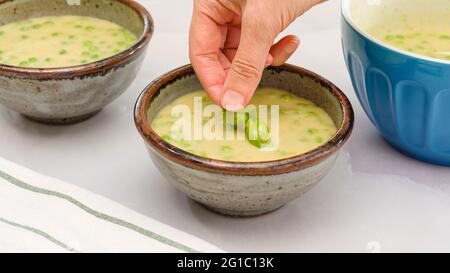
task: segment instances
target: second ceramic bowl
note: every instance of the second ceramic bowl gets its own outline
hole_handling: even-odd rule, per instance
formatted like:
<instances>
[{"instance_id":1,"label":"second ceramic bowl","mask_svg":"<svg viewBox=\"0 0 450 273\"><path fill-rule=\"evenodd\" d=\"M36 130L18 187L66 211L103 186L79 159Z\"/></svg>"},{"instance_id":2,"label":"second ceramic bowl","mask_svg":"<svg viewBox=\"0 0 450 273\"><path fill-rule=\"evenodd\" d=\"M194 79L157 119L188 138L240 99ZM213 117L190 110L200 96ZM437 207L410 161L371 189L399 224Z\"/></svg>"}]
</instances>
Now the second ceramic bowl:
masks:
<instances>
[{"instance_id":1,"label":"second ceramic bowl","mask_svg":"<svg viewBox=\"0 0 450 273\"><path fill-rule=\"evenodd\" d=\"M368 34L363 25L370 25L374 22L392 19L394 11L401 11L405 14L410 14L415 21L426 21L433 13L435 18L444 18L448 21L448 12L450 8L450 1L444 0L423 1L419 0L379 0L375 6L374 1L350 0L343 0L342 38L344 53L350 75L359 100L369 118L384 138L401 152L418 159L437 164L450 166L450 124L448 120L450 113L450 60L433 59L393 47L379 40Z\"/></svg>"},{"instance_id":2,"label":"second ceramic bowl","mask_svg":"<svg viewBox=\"0 0 450 273\"><path fill-rule=\"evenodd\" d=\"M153 131L150 125L158 112L166 105L184 94L202 89L191 65L182 67L162 76L149 85L143 92L136 103L135 114L136 125L145 142L152 160L161 173L179 189L187 194L190 198L219 213L235 216L254 216L264 214L277 209L308 191L328 173L336 160L339 150L349 137L353 127L353 110L346 96L334 85L316 74L301 68L290 65L285 65L281 67L266 69L260 85L264 87L273 87L286 90L312 101L327 111L333 119L339 129L335 137L324 145L310 152L286 159L274 161L254 163L228 162L199 157L179 149L166 142Z\"/></svg>"},{"instance_id":3,"label":"second ceramic bowl","mask_svg":"<svg viewBox=\"0 0 450 273\"><path fill-rule=\"evenodd\" d=\"M111 21L123 26L139 37L137 42L129 49L107 59L84 65L64 68L42 69L24 68L0 65L0 103L34 120L46 123L57 124L63 124L81 121L94 115L124 92L135 78L144 58L146 49L153 33L153 22L149 13L135 1L129 0L106 1L100 0L82 0L79 5L69 5L67 0L9 0L0 2L0 25L34 17L65 15L74 15L89 16Z\"/></svg>"}]
</instances>

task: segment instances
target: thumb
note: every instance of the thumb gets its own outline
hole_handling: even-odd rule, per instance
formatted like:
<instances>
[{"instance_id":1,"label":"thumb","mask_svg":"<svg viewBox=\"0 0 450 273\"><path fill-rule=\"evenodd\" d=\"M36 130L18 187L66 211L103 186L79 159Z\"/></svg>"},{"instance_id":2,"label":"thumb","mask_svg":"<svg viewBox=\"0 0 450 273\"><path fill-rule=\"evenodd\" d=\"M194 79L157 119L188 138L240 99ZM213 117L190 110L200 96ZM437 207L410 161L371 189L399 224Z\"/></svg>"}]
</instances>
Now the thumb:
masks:
<instances>
[{"instance_id":1,"label":"thumb","mask_svg":"<svg viewBox=\"0 0 450 273\"><path fill-rule=\"evenodd\" d=\"M269 28L263 26L268 23L261 22L254 17L243 17L240 43L224 84L224 92L221 100L221 104L227 111L237 111L241 110L248 104L260 82L269 52L276 35L272 34L274 31L268 31Z\"/></svg>"}]
</instances>

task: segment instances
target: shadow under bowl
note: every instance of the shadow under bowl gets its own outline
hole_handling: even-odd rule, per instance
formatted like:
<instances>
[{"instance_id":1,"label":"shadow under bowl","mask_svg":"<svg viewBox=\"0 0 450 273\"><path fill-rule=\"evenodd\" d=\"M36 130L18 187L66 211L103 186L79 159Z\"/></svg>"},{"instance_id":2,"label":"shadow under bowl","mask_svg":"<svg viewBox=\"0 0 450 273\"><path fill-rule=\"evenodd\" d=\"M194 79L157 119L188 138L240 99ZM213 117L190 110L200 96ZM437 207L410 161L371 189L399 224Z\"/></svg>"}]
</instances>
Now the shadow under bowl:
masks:
<instances>
[{"instance_id":1,"label":"shadow under bowl","mask_svg":"<svg viewBox=\"0 0 450 273\"><path fill-rule=\"evenodd\" d=\"M59 68L25 68L9 66L0 64L0 103L9 108L35 121L51 124L68 124L82 121L98 113L101 109L121 95L131 84L138 72L144 59L146 50L153 34L153 21L147 10L136 2L131 0L106 1L102 0L81 0L79 5L69 5L67 0L2 0L0 4L0 25L37 17L67 15L89 16L110 21L118 24L129 30L139 38L133 46L126 50L106 59L84 65Z\"/></svg>"},{"instance_id":2,"label":"shadow under bowl","mask_svg":"<svg viewBox=\"0 0 450 273\"><path fill-rule=\"evenodd\" d=\"M202 89L192 67L188 65L177 69L158 78L145 89L137 101L135 111L135 121L137 128L144 140L152 160L161 173L179 189L196 201L216 212L228 215L244 217L262 215L277 209L308 191L328 173L338 156L339 150L350 136L354 120L352 106L344 94L334 85L320 76L301 68L290 65L269 68L265 70L260 86L283 89L312 101L329 113L338 129L336 136L323 146L304 154L282 160L263 162L228 162L206 158L191 154L167 143L153 131L150 124L162 108L184 94Z\"/></svg>"}]
</instances>

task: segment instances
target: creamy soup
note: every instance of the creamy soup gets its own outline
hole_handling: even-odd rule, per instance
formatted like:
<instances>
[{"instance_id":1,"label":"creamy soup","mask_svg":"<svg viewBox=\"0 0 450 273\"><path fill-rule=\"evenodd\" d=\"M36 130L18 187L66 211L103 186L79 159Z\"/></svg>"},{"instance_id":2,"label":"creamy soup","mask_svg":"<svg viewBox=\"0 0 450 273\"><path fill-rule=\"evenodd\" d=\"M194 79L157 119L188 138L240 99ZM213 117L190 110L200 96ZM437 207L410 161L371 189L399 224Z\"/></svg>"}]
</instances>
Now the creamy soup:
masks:
<instances>
[{"instance_id":1,"label":"creamy soup","mask_svg":"<svg viewBox=\"0 0 450 273\"><path fill-rule=\"evenodd\" d=\"M408 26L406 25L400 28L382 24L369 28L368 32L379 39L391 45L404 50L429 57L447 60L450 60L450 26L446 28L440 25L424 24L417 23L417 26Z\"/></svg>"},{"instance_id":2,"label":"creamy soup","mask_svg":"<svg viewBox=\"0 0 450 273\"><path fill-rule=\"evenodd\" d=\"M352 0L350 6L352 17L356 24L368 33L378 39L388 44L403 50L430 57L445 60L450 60L450 1L446 0L384 0L370 1Z\"/></svg>"},{"instance_id":3,"label":"creamy soup","mask_svg":"<svg viewBox=\"0 0 450 273\"><path fill-rule=\"evenodd\" d=\"M268 88L262 88L257 90L250 104L257 106L262 105L279 105L279 141L276 149L269 151L262 150L253 142L249 140L245 130L241 130L224 122L224 134L231 130L237 137L232 140L223 139L205 140L195 140L192 136L187 139L183 138L173 129L174 125L181 116L172 114L175 106L186 105L191 109L191 120L194 120L194 98L202 97L203 106L213 104L204 91L198 91L182 96L163 108L153 120L151 125L154 131L166 141L183 150L199 156L227 161L248 162L258 162L275 160L287 158L308 152L324 144L334 137L337 131L335 124L327 112L310 101L283 90ZM206 123L213 118L203 116L202 123ZM272 122L268 120L267 125L270 131Z\"/></svg>"},{"instance_id":4,"label":"creamy soup","mask_svg":"<svg viewBox=\"0 0 450 273\"><path fill-rule=\"evenodd\" d=\"M56 16L54 17L40 17L12 23L4 25L0 27L0 63L13 66L36 68L50 68L74 66L85 64L101 60L112 56L125 50L133 45L137 39L135 35L123 27L108 21L90 17L72 16Z\"/></svg>"}]
</instances>

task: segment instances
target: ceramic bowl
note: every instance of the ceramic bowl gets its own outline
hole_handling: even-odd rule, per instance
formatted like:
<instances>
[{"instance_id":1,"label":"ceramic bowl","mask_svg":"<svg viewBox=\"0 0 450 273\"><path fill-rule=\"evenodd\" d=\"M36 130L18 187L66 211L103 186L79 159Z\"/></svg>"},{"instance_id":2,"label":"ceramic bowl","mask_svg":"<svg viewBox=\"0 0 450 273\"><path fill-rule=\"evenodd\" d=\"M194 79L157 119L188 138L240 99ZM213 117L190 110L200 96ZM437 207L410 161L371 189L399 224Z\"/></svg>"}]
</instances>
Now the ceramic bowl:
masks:
<instances>
[{"instance_id":1,"label":"ceramic bowl","mask_svg":"<svg viewBox=\"0 0 450 273\"><path fill-rule=\"evenodd\" d=\"M344 0L342 7L342 31L344 54L356 93L367 115L384 138L400 151L415 158L437 164L450 166L450 124L448 120L450 113L450 61L434 59L414 54L388 45L365 33L364 26L372 24L378 20L389 20L392 11L396 8L404 13L417 14L434 14L438 16L448 16L449 0L420 1L416 0L381 0L377 1L361 0ZM420 20L415 15L413 20Z\"/></svg>"},{"instance_id":2,"label":"ceramic bowl","mask_svg":"<svg viewBox=\"0 0 450 273\"><path fill-rule=\"evenodd\" d=\"M166 105L181 96L192 91L202 89L191 65L177 69L164 75L153 82L145 89L137 101L135 111L135 123L146 144L152 160L161 173L178 188L194 200L216 212L234 216L254 216L264 214L277 209L308 191L328 173L338 156L339 150L349 137L353 127L353 112L351 104L346 97L338 88L328 81L317 75L304 69L290 65L269 68L265 71L260 87L273 87L283 89L313 101L328 112L333 119L339 130L334 138L324 145L310 152L286 159L274 161L254 163L228 162L199 157L181 150L162 140L152 129L150 125L158 112Z\"/></svg>"},{"instance_id":3,"label":"ceramic bowl","mask_svg":"<svg viewBox=\"0 0 450 273\"><path fill-rule=\"evenodd\" d=\"M56 0L0 0L0 25L33 17L63 15L77 15L94 17L111 21L123 26L139 37L137 43L127 50L107 59L85 65L61 68L43 69L22 68L3 65L0 65L0 103L9 108L37 121L54 124L63 124L81 121L94 115L124 92L135 78L145 56L145 52L153 33L153 22L149 13L135 1L129 0L106 1L102 0L81 0L79 5L68 5L78 1Z\"/></svg>"}]
</instances>

